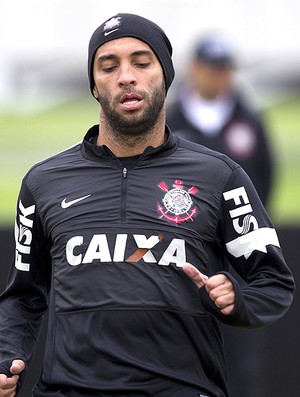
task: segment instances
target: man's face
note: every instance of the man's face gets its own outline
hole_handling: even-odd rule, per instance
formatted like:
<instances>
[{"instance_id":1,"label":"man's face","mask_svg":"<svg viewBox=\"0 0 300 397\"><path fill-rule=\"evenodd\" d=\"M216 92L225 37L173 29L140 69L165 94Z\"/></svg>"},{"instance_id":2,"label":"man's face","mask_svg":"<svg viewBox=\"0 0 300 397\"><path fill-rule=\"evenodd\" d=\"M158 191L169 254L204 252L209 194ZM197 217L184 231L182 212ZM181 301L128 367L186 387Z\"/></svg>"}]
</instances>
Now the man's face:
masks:
<instances>
[{"instance_id":1,"label":"man's face","mask_svg":"<svg viewBox=\"0 0 300 397\"><path fill-rule=\"evenodd\" d=\"M191 72L191 78L193 82L194 86L201 96L208 99L213 99L220 94L230 91L232 84L232 78L233 72L231 67L225 65L218 67L212 65L206 62L200 60L196 60L192 65Z\"/></svg>"},{"instance_id":2,"label":"man's face","mask_svg":"<svg viewBox=\"0 0 300 397\"><path fill-rule=\"evenodd\" d=\"M150 129L154 127L162 113L165 101L165 87L162 68L156 56L150 47L145 43L135 38L127 37L111 40L99 47L95 54L93 71L95 84L93 91L95 98L99 101L102 111L102 117L110 126L114 132L129 135L142 135L147 133Z\"/></svg>"}]
</instances>

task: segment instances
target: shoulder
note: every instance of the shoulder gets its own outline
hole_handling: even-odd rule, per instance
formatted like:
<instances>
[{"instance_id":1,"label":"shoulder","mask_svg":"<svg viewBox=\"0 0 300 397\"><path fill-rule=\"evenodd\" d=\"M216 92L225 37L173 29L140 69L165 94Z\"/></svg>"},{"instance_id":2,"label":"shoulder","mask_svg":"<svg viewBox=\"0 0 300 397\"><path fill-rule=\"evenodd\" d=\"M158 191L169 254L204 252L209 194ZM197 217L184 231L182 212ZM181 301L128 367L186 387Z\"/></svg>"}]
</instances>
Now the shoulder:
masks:
<instances>
[{"instance_id":1,"label":"shoulder","mask_svg":"<svg viewBox=\"0 0 300 397\"><path fill-rule=\"evenodd\" d=\"M28 181L43 177L52 172L55 172L56 170L66 168L71 165L71 160L76 158L80 155L81 141L68 148L64 150L45 159L40 161L32 166L24 176L24 180Z\"/></svg>"},{"instance_id":2,"label":"shoulder","mask_svg":"<svg viewBox=\"0 0 300 397\"><path fill-rule=\"evenodd\" d=\"M262 118L262 114L261 109L258 108L255 104L255 103L245 96L240 94L235 97L236 104L235 107L235 114L240 117L243 117L253 122L261 122Z\"/></svg>"}]
</instances>

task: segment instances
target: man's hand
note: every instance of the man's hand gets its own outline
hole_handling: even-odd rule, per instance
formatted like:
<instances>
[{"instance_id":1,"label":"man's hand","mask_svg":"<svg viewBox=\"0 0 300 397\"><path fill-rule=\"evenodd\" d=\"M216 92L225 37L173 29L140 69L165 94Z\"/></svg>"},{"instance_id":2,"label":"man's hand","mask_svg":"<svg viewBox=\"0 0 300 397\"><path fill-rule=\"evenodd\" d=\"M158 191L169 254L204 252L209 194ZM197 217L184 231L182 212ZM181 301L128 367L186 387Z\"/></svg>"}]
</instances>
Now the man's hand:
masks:
<instances>
[{"instance_id":1,"label":"man's hand","mask_svg":"<svg viewBox=\"0 0 300 397\"><path fill-rule=\"evenodd\" d=\"M0 374L0 397L13 397L16 395L17 387L17 383L19 378L19 374L25 369L25 363L21 360L14 360L10 368L10 371L12 375L11 377L8 377L4 374Z\"/></svg>"},{"instance_id":2,"label":"man's hand","mask_svg":"<svg viewBox=\"0 0 300 397\"><path fill-rule=\"evenodd\" d=\"M205 275L200 272L197 268L187 262L183 267L184 272L196 283L199 288L205 285L206 290L212 300L222 313L226 315L230 314L234 308L235 298L235 294L232 282L223 274L216 275L209 278Z\"/></svg>"}]
</instances>

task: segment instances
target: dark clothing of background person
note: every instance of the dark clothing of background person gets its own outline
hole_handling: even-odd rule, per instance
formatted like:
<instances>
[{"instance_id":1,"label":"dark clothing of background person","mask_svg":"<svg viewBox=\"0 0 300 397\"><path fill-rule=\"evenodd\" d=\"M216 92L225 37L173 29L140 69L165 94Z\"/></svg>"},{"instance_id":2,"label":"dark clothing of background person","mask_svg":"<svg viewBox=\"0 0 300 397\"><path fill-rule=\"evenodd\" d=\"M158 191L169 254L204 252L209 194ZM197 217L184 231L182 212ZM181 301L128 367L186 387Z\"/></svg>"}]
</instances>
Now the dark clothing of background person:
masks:
<instances>
[{"instance_id":1,"label":"dark clothing of background person","mask_svg":"<svg viewBox=\"0 0 300 397\"><path fill-rule=\"evenodd\" d=\"M190 121L185 111L181 99L170 105L167 111L167 124L176 135L225 154L241 165L244 170L248 173L264 205L267 205L273 181L273 159L268 140L267 133L260 115L249 109L244 100L239 94L232 94L232 110L229 118L225 124L217 131L212 134L203 132Z\"/></svg>"}]
</instances>

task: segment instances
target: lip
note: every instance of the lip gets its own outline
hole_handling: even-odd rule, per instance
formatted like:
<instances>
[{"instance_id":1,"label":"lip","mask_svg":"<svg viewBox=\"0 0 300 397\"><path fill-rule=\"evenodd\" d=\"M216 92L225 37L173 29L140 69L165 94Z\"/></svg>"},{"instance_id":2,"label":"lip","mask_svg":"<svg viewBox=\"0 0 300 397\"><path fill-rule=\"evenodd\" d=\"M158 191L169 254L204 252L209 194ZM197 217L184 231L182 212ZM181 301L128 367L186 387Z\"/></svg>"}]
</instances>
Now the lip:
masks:
<instances>
[{"instance_id":1,"label":"lip","mask_svg":"<svg viewBox=\"0 0 300 397\"><path fill-rule=\"evenodd\" d=\"M139 109L142 105L143 98L139 95L135 93L129 93L121 96L120 101L121 107L126 110L134 110Z\"/></svg>"}]
</instances>

